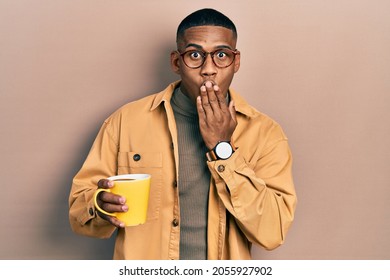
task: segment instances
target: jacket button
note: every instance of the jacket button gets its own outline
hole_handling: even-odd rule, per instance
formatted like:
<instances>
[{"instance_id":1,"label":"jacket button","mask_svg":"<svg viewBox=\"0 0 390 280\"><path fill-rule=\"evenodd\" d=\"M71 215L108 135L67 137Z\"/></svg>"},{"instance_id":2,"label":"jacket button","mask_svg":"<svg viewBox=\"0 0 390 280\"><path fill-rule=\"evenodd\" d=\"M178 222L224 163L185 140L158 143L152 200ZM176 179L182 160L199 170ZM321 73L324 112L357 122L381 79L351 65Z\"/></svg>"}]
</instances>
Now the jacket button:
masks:
<instances>
[{"instance_id":1,"label":"jacket button","mask_svg":"<svg viewBox=\"0 0 390 280\"><path fill-rule=\"evenodd\" d=\"M176 219L175 218L172 222L173 226L176 227L179 225L179 221Z\"/></svg>"},{"instance_id":2,"label":"jacket button","mask_svg":"<svg viewBox=\"0 0 390 280\"><path fill-rule=\"evenodd\" d=\"M225 166L223 165L219 165L218 168L217 168L219 172L223 172L225 170Z\"/></svg>"},{"instance_id":3,"label":"jacket button","mask_svg":"<svg viewBox=\"0 0 390 280\"><path fill-rule=\"evenodd\" d=\"M95 213L94 212L93 208L89 208L89 213L91 216Z\"/></svg>"},{"instance_id":4,"label":"jacket button","mask_svg":"<svg viewBox=\"0 0 390 280\"><path fill-rule=\"evenodd\" d=\"M141 158L142 157L138 154L136 154L133 156L133 160L135 161L139 161Z\"/></svg>"}]
</instances>

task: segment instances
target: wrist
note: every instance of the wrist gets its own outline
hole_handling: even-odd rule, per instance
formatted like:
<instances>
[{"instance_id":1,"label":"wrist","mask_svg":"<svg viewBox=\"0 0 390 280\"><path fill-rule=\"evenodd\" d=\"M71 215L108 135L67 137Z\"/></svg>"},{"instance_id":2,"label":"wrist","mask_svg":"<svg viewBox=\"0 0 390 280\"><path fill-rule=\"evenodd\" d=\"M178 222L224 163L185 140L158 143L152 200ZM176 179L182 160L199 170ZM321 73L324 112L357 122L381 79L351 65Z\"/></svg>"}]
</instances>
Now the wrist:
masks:
<instances>
[{"instance_id":1,"label":"wrist","mask_svg":"<svg viewBox=\"0 0 390 280\"><path fill-rule=\"evenodd\" d=\"M231 157L234 152L236 149L232 141L219 141L210 151L206 153L206 157L208 161L225 160Z\"/></svg>"}]
</instances>

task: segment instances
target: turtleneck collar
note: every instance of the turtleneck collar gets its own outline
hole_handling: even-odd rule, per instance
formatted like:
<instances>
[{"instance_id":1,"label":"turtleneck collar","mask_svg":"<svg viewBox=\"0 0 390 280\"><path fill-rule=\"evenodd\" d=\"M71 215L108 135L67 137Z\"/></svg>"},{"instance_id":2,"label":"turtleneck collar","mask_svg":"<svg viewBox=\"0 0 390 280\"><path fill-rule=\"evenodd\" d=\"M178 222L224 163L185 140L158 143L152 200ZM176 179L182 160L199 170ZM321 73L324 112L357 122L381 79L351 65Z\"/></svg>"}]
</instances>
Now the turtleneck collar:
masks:
<instances>
[{"instance_id":1,"label":"turtleneck collar","mask_svg":"<svg viewBox=\"0 0 390 280\"><path fill-rule=\"evenodd\" d=\"M197 113L196 104L193 103L190 98L187 97L180 89L180 87L177 87L174 91L172 98L172 104L174 108L174 111L188 117L197 117Z\"/></svg>"}]
</instances>

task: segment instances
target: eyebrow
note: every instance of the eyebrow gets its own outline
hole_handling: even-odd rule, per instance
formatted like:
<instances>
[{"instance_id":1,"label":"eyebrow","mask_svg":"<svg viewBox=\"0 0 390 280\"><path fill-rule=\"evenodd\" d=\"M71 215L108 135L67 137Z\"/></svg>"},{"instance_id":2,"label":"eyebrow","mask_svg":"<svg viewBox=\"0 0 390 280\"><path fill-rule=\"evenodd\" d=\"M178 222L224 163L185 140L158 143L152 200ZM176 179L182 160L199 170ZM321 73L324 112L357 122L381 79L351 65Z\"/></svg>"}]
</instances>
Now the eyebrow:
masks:
<instances>
[{"instance_id":1,"label":"eyebrow","mask_svg":"<svg viewBox=\"0 0 390 280\"><path fill-rule=\"evenodd\" d=\"M203 47L200 45L194 43L190 43L186 45L185 48L186 49L190 47L195 47L196 49L203 50ZM219 45L214 48L216 49L227 49L232 50L232 48L230 46L226 45Z\"/></svg>"}]
</instances>

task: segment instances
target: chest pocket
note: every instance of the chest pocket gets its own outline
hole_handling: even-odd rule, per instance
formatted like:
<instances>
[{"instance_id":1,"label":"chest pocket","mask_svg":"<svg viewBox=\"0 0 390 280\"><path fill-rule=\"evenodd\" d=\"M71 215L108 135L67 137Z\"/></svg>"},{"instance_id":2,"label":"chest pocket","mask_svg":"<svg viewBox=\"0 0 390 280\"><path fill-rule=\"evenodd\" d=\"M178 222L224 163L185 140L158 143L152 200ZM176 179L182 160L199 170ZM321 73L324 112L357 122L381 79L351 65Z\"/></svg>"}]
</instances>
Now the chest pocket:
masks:
<instances>
[{"instance_id":1,"label":"chest pocket","mask_svg":"<svg viewBox=\"0 0 390 280\"><path fill-rule=\"evenodd\" d=\"M159 215L161 202L161 195L163 183L163 160L162 153L148 152L119 152L118 157L118 169L117 171L118 175L125 174L151 174L151 184L147 218L147 222L157 219Z\"/></svg>"}]
</instances>

